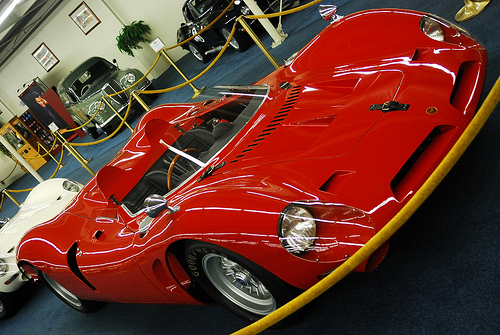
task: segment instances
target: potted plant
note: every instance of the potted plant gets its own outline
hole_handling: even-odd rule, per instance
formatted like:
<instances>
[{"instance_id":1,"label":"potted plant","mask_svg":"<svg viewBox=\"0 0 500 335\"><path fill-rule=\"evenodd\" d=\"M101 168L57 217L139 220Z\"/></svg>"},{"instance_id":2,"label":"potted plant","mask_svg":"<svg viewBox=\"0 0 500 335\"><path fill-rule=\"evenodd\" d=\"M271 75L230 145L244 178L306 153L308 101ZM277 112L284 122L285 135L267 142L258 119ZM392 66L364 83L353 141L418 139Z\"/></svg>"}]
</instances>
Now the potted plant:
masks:
<instances>
[{"instance_id":1,"label":"potted plant","mask_svg":"<svg viewBox=\"0 0 500 335\"><path fill-rule=\"evenodd\" d=\"M118 48L120 52L127 54L134 57L133 50L142 49L139 43L144 42L149 42L149 39L144 35L150 34L151 30L148 24L144 23L141 19L140 21L134 21L129 25L125 25L121 30L119 34L116 38Z\"/></svg>"}]
</instances>

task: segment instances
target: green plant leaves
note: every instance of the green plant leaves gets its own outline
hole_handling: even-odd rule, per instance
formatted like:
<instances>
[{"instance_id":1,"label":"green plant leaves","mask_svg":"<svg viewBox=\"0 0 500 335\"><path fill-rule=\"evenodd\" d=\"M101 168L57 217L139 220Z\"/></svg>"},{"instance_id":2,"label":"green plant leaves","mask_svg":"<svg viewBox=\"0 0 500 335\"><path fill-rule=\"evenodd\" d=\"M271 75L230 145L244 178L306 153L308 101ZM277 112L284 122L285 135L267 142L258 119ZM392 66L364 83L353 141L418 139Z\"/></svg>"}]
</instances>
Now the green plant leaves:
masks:
<instances>
[{"instance_id":1,"label":"green plant leaves","mask_svg":"<svg viewBox=\"0 0 500 335\"><path fill-rule=\"evenodd\" d=\"M134 57L133 50L142 49L139 43L144 42L149 42L149 39L144 35L150 34L151 30L148 24L144 23L141 19L140 21L133 21L130 25L126 25L121 29L120 33L116 38L118 48L120 52L127 54Z\"/></svg>"}]
</instances>

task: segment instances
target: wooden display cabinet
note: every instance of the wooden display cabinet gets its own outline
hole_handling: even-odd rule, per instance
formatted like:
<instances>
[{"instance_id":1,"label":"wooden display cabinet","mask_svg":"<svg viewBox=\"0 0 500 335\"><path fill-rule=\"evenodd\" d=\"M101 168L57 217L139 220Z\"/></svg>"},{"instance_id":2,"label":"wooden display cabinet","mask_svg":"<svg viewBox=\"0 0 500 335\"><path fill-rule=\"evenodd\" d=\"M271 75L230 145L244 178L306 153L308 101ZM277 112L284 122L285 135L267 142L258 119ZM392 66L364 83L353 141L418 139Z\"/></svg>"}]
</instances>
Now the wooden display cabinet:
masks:
<instances>
[{"instance_id":1,"label":"wooden display cabinet","mask_svg":"<svg viewBox=\"0 0 500 335\"><path fill-rule=\"evenodd\" d=\"M48 156L32 158L38 156L38 144L37 137L20 121L18 117L14 117L0 129L0 135L4 137L31 166L36 170L43 166L48 160ZM40 154L42 155L46 152L42 149L40 149Z\"/></svg>"}]
</instances>

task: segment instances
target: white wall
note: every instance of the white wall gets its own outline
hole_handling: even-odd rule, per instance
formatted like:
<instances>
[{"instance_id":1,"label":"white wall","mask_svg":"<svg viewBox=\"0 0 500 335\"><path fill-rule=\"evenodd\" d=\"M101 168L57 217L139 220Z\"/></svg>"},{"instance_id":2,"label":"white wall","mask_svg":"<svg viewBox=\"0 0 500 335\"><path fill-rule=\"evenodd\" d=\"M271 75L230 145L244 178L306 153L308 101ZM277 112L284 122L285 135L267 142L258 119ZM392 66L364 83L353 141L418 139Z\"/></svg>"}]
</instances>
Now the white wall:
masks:
<instances>
[{"instance_id":1,"label":"white wall","mask_svg":"<svg viewBox=\"0 0 500 335\"><path fill-rule=\"evenodd\" d=\"M152 29L151 38L160 37L167 47L176 44L176 31L183 21L181 11L184 0L162 0L158 1L148 0L85 0L87 4L102 22L86 36L68 16L83 0L64 0L49 17L0 68L0 123L8 122L14 114L19 116L28 109L21 105L18 96L24 83L29 82L34 78L38 77L49 87L54 86L71 70L89 57L96 55L103 57L109 60L116 59L121 68L134 67L146 72L156 59L156 55L146 43L141 50L134 51L135 57L131 57L120 53L116 46L116 38L122 26L121 22L128 25L133 21L144 20ZM48 74L33 57L32 53L43 41L60 61ZM163 57L150 75L151 79L157 77L167 69L169 65ZM168 52L171 57L176 60L185 55L186 51L177 48ZM4 172L6 164L0 160L0 179L9 172Z\"/></svg>"}]
</instances>

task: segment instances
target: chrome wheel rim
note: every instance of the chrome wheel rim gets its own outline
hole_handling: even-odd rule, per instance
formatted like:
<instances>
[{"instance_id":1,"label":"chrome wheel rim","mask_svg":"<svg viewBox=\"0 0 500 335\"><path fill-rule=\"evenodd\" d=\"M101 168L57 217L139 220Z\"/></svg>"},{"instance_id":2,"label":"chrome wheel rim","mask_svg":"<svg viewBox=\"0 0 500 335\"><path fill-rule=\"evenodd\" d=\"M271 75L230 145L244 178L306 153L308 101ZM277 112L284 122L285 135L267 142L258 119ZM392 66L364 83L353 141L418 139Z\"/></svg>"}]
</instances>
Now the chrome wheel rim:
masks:
<instances>
[{"instance_id":1,"label":"chrome wheel rim","mask_svg":"<svg viewBox=\"0 0 500 335\"><path fill-rule=\"evenodd\" d=\"M225 296L230 301L236 305L249 312L260 315L266 315L276 309L276 302L274 298L262 282L255 277L252 273L239 264L228 259L227 257L215 254L208 254L203 257L202 265L207 277L217 290Z\"/></svg>"},{"instance_id":2,"label":"chrome wheel rim","mask_svg":"<svg viewBox=\"0 0 500 335\"><path fill-rule=\"evenodd\" d=\"M229 44L235 49L239 49L239 44L235 38L234 39L234 35ZM226 40L229 38L230 34L229 30L223 29L222 32L223 35Z\"/></svg>"},{"instance_id":3,"label":"chrome wheel rim","mask_svg":"<svg viewBox=\"0 0 500 335\"><path fill-rule=\"evenodd\" d=\"M189 47L189 48L191 52L195 57L196 58L201 61L202 59L203 61L203 57L202 55L198 50L197 48L190 44Z\"/></svg>"},{"instance_id":4,"label":"chrome wheel rim","mask_svg":"<svg viewBox=\"0 0 500 335\"><path fill-rule=\"evenodd\" d=\"M2 301L0 301L0 313L1 315L4 311L4 305Z\"/></svg>"},{"instance_id":5,"label":"chrome wheel rim","mask_svg":"<svg viewBox=\"0 0 500 335\"><path fill-rule=\"evenodd\" d=\"M44 273L42 273L43 278L45 279L46 283L52 287L56 293L66 301L72 305L76 307L80 307L83 305L82 304L79 298L74 295L54 280L50 277Z\"/></svg>"}]
</instances>

